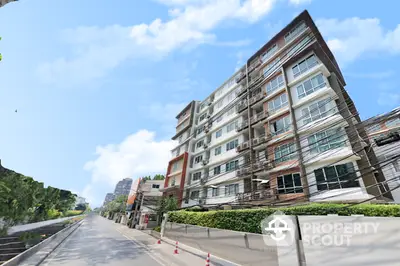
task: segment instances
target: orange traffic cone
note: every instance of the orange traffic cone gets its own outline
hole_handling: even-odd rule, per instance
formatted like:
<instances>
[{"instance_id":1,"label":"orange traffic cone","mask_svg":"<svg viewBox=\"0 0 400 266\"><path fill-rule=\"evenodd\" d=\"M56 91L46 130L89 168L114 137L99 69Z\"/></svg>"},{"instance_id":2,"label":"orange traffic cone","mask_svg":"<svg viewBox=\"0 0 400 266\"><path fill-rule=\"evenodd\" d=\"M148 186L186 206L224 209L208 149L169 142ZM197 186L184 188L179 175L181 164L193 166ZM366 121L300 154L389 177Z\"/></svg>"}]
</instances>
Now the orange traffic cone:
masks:
<instances>
[{"instance_id":1,"label":"orange traffic cone","mask_svg":"<svg viewBox=\"0 0 400 266\"><path fill-rule=\"evenodd\" d=\"M206 261L206 266L210 266L210 253L208 253Z\"/></svg>"},{"instance_id":2,"label":"orange traffic cone","mask_svg":"<svg viewBox=\"0 0 400 266\"><path fill-rule=\"evenodd\" d=\"M176 246L174 252L174 254L178 254L178 243L176 240Z\"/></svg>"},{"instance_id":3,"label":"orange traffic cone","mask_svg":"<svg viewBox=\"0 0 400 266\"><path fill-rule=\"evenodd\" d=\"M159 239L158 238L157 244L161 244L161 240Z\"/></svg>"}]
</instances>

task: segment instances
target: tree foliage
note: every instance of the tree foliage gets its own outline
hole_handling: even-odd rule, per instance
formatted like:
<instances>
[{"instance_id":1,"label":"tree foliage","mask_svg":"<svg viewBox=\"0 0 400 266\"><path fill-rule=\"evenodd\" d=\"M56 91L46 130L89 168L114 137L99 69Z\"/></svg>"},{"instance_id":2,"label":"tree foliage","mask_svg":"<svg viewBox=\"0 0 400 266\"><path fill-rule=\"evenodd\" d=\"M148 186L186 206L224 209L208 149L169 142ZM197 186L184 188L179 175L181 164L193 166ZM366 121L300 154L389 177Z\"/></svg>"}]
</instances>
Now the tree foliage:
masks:
<instances>
[{"instance_id":1,"label":"tree foliage","mask_svg":"<svg viewBox=\"0 0 400 266\"><path fill-rule=\"evenodd\" d=\"M126 204L128 197L127 195L121 195L117 197L117 198L110 202L105 206L104 205L103 211L110 213L120 213L124 212L126 208Z\"/></svg>"}]
</instances>

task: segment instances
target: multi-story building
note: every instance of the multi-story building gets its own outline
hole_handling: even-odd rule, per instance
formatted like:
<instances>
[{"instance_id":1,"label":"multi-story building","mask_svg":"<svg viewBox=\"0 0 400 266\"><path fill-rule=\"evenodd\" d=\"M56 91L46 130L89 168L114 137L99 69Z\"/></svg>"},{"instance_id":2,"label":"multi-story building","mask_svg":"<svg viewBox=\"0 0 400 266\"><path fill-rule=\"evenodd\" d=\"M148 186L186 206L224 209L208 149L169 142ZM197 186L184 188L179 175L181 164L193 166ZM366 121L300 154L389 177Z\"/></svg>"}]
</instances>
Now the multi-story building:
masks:
<instances>
[{"instance_id":1,"label":"multi-story building","mask_svg":"<svg viewBox=\"0 0 400 266\"><path fill-rule=\"evenodd\" d=\"M298 200L305 201L359 201L369 199L375 196L380 199L391 198L391 194L381 190L380 184L384 179L382 173L371 168L371 163L376 160L374 152L365 152L369 142L363 130L355 127L361 121L352 101L344 88L345 81L335 59L307 11L304 11L252 56L243 67L201 103L197 109L194 121L194 134L191 142L189 172L184 186L185 200L182 206L203 205L216 205L255 201L293 202Z\"/></svg>"},{"instance_id":2,"label":"multi-story building","mask_svg":"<svg viewBox=\"0 0 400 266\"><path fill-rule=\"evenodd\" d=\"M171 151L173 159L170 160L168 166L164 186L161 190L163 192L163 196L173 196L177 198L179 207L181 206L183 195L183 190L187 173L189 156L190 151L189 150L194 132L193 124L195 112L198 103L195 101L191 101L176 117L177 120L176 133L172 138L178 142L176 147Z\"/></svg>"},{"instance_id":3,"label":"multi-story building","mask_svg":"<svg viewBox=\"0 0 400 266\"><path fill-rule=\"evenodd\" d=\"M124 178L124 179L118 182L115 188L114 193L116 199L119 196L124 195L128 196L130 193L131 188L132 184L132 179L130 178Z\"/></svg>"},{"instance_id":4,"label":"multi-story building","mask_svg":"<svg viewBox=\"0 0 400 266\"><path fill-rule=\"evenodd\" d=\"M376 116L366 120L362 123L365 128L372 145L371 146L377 157L379 164L376 168L380 167L385 177L388 187L391 191L393 198L396 203L400 203L400 189L396 189L400 184L400 158L397 157L400 155L400 107L399 107L385 114Z\"/></svg>"},{"instance_id":5,"label":"multi-story building","mask_svg":"<svg viewBox=\"0 0 400 266\"><path fill-rule=\"evenodd\" d=\"M107 193L105 197L105 199L103 203L103 206L107 205L107 204L115 199L115 197L114 193Z\"/></svg>"},{"instance_id":6,"label":"multi-story building","mask_svg":"<svg viewBox=\"0 0 400 266\"><path fill-rule=\"evenodd\" d=\"M9 3L16 1L19 1L17 0L0 0L0 7L1 7Z\"/></svg>"}]
</instances>

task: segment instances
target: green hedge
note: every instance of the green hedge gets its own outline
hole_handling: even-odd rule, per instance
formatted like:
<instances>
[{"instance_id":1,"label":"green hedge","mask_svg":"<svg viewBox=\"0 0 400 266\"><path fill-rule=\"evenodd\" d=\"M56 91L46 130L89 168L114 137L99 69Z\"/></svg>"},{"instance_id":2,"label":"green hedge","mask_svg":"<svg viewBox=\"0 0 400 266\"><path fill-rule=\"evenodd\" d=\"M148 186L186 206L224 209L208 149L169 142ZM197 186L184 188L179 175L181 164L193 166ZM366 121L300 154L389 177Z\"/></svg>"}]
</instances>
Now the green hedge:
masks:
<instances>
[{"instance_id":1,"label":"green hedge","mask_svg":"<svg viewBox=\"0 0 400 266\"><path fill-rule=\"evenodd\" d=\"M169 212L169 221L177 223L189 224L207 227L233 230L237 231L257 233L261 233L260 224L262 220L276 211L279 210L283 212L287 215L318 215L337 214L343 216L348 216L354 214L363 214L364 216L393 217L400 217L400 205L382 205L362 204L344 208L347 205L341 204L310 204L301 206L276 208L244 209L239 210L213 211L203 212L177 211Z\"/></svg>"}]
</instances>

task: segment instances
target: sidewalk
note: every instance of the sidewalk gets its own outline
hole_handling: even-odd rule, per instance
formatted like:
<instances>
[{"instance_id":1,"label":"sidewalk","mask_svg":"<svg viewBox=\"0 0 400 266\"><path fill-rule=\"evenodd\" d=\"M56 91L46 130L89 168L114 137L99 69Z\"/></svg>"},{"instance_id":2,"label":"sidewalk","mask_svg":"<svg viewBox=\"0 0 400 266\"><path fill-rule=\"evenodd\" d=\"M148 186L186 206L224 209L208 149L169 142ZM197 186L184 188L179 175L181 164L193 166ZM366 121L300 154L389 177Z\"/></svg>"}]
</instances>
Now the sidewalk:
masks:
<instances>
[{"instance_id":1,"label":"sidewalk","mask_svg":"<svg viewBox=\"0 0 400 266\"><path fill-rule=\"evenodd\" d=\"M202 266L206 265L206 260L207 254L199 250L180 244L185 250L178 247L178 254L174 254L175 246L170 244L173 241L168 239L163 239L162 243L157 245L157 239L139 230L131 229L124 225L118 224L114 224L117 231L118 231L127 238L146 249L158 261L165 265L190 266ZM215 258L214 259L211 253L210 265L215 266L235 265L230 263L221 263L221 261Z\"/></svg>"}]
</instances>

